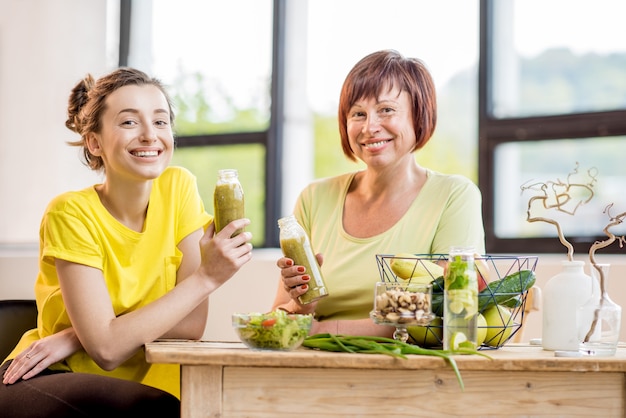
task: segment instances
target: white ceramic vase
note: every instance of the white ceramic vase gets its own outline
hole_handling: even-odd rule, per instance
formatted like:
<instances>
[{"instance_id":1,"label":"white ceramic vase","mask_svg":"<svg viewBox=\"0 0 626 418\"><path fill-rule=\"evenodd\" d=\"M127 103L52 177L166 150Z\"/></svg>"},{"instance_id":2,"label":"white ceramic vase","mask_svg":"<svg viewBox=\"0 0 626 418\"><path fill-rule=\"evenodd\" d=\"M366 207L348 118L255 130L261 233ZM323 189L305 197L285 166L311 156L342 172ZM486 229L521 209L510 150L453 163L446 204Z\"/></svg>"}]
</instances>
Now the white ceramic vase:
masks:
<instances>
[{"instance_id":1,"label":"white ceramic vase","mask_svg":"<svg viewBox=\"0 0 626 418\"><path fill-rule=\"evenodd\" d=\"M577 318L578 314L578 309L590 299L594 293L598 294L597 285L593 279L584 272L584 261L562 261L562 271L548 280L542 291L542 345L545 350L558 351L579 351L581 327Z\"/></svg>"}]
</instances>

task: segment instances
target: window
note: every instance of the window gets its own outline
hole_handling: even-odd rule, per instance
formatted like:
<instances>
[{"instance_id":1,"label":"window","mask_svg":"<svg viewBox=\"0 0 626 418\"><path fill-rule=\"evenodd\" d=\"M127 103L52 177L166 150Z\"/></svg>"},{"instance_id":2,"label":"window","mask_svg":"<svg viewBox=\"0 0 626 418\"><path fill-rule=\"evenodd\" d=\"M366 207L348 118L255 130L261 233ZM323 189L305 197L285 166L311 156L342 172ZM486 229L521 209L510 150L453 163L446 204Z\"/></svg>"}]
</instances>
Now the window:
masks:
<instances>
[{"instance_id":1,"label":"window","mask_svg":"<svg viewBox=\"0 0 626 418\"><path fill-rule=\"evenodd\" d=\"M185 0L173 3L166 0L144 1L133 0L131 18L126 20L133 29L129 41L129 64L149 69L173 88L178 110L177 121L178 147L173 161L195 172L207 209L212 207L211 195L217 171L225 161L237 162L246 196L246 210L257 227L261 216L265 219L262 230L252 230L255 238L264 237L255 246L278 246L276 220L281 207L291 208L309 170L307 158L315 161L309 179L330 176L356 169L358 165L346 160L341 151L336 115L341 84L351 67L364 56L379 49L396 49L405 55L422 59L431 70L438 90L439 114L437 130L432 141L415 156L421 164L438 171L463 174L477 182L477 151L476 97L478 50L478 0L448 0L444 2L393 0L381 4L379 0L319 0L304 2L241 0L230 2ZM289 119L312 118L315 132L296 131L285 127ZM305 136L315 136L312 150L301 140ZM374 22L380 29L374 30L354 22ZM450 36L450 26L463 36ZM291 177L300 177L299 182L290 182ZM297 166L284 167L290 161Z\"/></svg>"},{"instance_id":2,"label":"window","mask_svg":"<svg viewBox=\"0 0 626 418\"><path fill-rule=\"evenodd\" d=\"M425 148L415 154L419 164L438 171L464 175L478 183L477 144L477 86L479 26L479 4L477 0L447 0L441 1L417 0L391 0L383 2L376 0L310 0L308 4L307 81L309 102L315 118L316 177L324 177L356 170L358 165L345 159L341 151L337 120L337 112L340 90L346 76L355 63L369 53L384 49L395 49L406 56L418 58L424 61L433 76L437 90L438 112L437 128L432 138Z\"/></svg>"},{"instance_id":3,"label":"window","mask_svg":"<svg viewBox=\"0 0 626 418\"><path fill-rule=\"evenodd\" d=\"M253 235L253 244L258 247L274 243L272 235L265 234L269 223L275 230L275 214L270 203L279 198L278 188L271 186L276 176L267 163L274 155L266 152L275 136L270 139L274 9L272 0L240 0L233 2L181 0L174 2L165 0L123 2L121 21L128 22L128 58L121 54L120 64L135 66L157 76L167 85L175 106L176 120L175 128L177 149L171 164L185 166L197 176L200 194L209 213L213 213L213 193L219 168L237 168L246 198L246 216L254 220L248 229Z\"/></svg>"},{"instance_id":4,"label":"window","mask_svg":"<svg viewBox=\"0 0 626 418\"><path fill-rule=\"evenodd\" d=\"M612 218L626 211L626 167L620 157L626 149L626 43L626 30L622 22L626 7L622 0L602 0L592 3L580 0L546 1L536 0L481 0L481 48L479 78L479 182L483 194L488 253L543 252L563 253L566 249L557 238L556 226L545 222L531 222L526 218L544 217L558 221L566 239L573 244L576 253L587 253L593 241L607 239L603 231ZM556 206L554 198L564 199L563 191L568 193L570 200ZM623 236L626 232L623 225L618 225L610 231ZM618 252L620 246L616 243L603 251ZM549 186L546 194L539 188L543 183Z\"/></svg>"}]
</instances>

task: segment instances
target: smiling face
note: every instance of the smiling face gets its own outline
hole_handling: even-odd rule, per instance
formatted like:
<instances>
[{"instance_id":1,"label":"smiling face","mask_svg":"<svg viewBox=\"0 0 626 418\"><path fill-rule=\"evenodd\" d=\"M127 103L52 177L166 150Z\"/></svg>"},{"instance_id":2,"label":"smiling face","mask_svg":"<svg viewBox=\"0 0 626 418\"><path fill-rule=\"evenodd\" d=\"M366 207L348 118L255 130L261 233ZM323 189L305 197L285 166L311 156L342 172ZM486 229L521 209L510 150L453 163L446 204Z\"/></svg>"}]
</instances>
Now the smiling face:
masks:
<instances>
[{"instance_id":1,"label":"smiling face","mask_svg":"<svg viewBox=\"0 0 626 418\"><path fill-rule=\"evenodd\" d=\"M408 93L400 90L395 86L390 89L386 89L377 97L361 98L352 105L347 115L347 133L350 146L355 156L370 167L383 166L396 162L411 154L416 144L416 138L413 125L411 100Z\"/></svg>"},{"instance_id":2,"label":"smiling face","mask_svg":"<svg viewBox=\"0 0 626 418\"><path fill-rule=\"evenodd\" d=\"M380 102L388 98L400 102L405 100L399 96L393 96L393 89L389 90L389 86L397 88L396 94L402 92L407 94L410 106L404 108L411 114L406 116L412 118L413 126L412 130L415 134L415 143L412 151L418 150L425 146L432 136L436 125L437 115L435 86L432 78L423 62L415 58L408 58L393 50L381 50L368 55L361 59L349 72L342 87L339 100L338 115L338 123L342 150L345 156L355 162L358 156L352 146L352 140L348 133L348 126L349 120L352 116L351 109L356 105L360 105L368 99L373 98Z\"/></svg>"},{"instance_id":3,"label":"smiling face","mask_svg":"<svg viewBox=\"0 0 626 418\"><path fill-rule=\"evenodd\" d=\"M127 180L144 181L158 177L169 164L172 156L174 142L167 99L158 87L151 85L128 85L114 91L106 98L106 107L102 115L100 133L89 133L86 143L91 153L103 159L106 174L108 178L114 177Z\"/></svg>"}]
</instances>

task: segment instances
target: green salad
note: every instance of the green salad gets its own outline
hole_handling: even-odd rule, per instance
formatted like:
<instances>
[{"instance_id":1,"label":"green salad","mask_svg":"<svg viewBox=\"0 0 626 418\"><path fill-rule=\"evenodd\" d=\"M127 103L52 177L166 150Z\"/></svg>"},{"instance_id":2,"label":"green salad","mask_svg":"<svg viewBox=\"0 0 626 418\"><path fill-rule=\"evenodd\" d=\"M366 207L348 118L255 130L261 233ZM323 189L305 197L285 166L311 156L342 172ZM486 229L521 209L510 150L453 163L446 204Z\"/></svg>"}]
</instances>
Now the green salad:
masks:
<instances>
[{"instance_id":1,"label":"green salad","mask_svg":"<svg viewBox=\"0 0 626 418\"><path fill-rule=\"evenodd\" d=\"M281 310L276 310L265 314L259 313L237 314L233 315L233 324L237 330L241 339L248 347L263 350L289 350L298 347L308 334L312 323L312 315L290 314Z\"/></svg>"}]
</instances>

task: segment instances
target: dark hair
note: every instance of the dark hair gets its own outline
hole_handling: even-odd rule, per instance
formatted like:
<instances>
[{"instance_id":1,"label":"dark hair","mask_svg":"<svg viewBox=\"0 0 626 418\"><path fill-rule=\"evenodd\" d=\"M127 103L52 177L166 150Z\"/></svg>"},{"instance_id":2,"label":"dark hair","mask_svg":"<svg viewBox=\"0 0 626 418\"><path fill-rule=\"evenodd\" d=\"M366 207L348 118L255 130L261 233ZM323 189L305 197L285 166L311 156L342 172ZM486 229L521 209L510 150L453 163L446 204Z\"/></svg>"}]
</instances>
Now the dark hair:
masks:
<instances>
[{"instance_id":1,"label":"dark hair","mask_svg":"<svg viewBox=\"0 0 626 418\"><path fill-rule=\"evenodd\" d=\"M343 152L352 161L357 160L350 146L347 131L347 115L350 109L356 101L365 98L378 97L386 89L396 87L410 95L412 106L412 117L416 139L416 143L413 151L420 149L429 141L435 129L437 116L436 93L433 80L427 68L421 60L414 58L407 58L394 50L382 50L368 55L361 59L351 70L345 80L341 91L338 112L338 120Z\"/></svg>"},{"instance_id":2,"label":"dark hair","mask_svg":"<svg viewBox=\"0 0 626 418\"><path fill-rule=\"evenodd\" d=\"M119 88L130 85L144 86L151 85L160 89L167 101L170 114L170 123L173 127L174 115L171 100L164 86L160 80L150 77L142 71L132 68L125 67L119 68L100 78L96 81L90 73L72 89L68 102L68 118L65 124L67 128L81 135L81 140L68 142L69 145L83 147L83 155L85 164L93 170L102 170L104 166L102 158L90 153L86 144L86 135L93 132L99 133L101 128L101 118L105 108L105 103L108 96Z\"/></svg>"}]
</instances>

